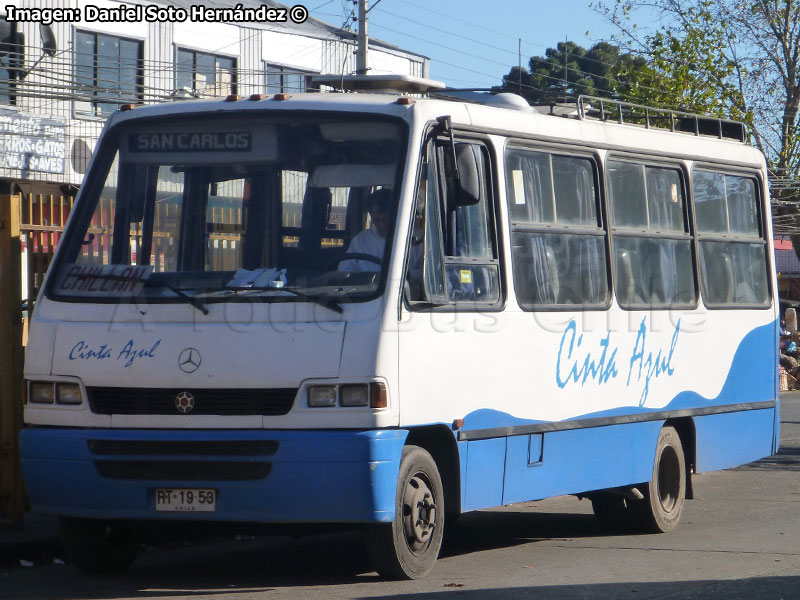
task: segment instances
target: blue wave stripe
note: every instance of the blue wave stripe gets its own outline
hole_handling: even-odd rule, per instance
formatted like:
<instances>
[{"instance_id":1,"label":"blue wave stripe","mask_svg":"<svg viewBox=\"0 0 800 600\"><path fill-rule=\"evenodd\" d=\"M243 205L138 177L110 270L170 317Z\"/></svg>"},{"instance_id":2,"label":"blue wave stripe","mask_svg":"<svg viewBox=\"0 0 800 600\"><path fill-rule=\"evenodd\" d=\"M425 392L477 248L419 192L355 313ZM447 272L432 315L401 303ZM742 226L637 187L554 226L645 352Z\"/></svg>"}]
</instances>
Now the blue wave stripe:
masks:
<instances>
[{"instance_id":1,"label":"blue wave stripe","mask_svg":"<svg viewBox=\"0 0 800 600\"><path fill-rule=\"evenodd\" d=\"M776 400L776 389L777 367L775 363L775 350L778 344L776 322L755 328L742 339L734 355L724 384L719 394L714 398L706 398L692 390L686 390L676 395L666 406L658 408L639 407L635 391L631 390L631 405L571 417L565 421L628 415L636 415L673 410L700 408L732 404ZM465 416L462 431L540 424L550 421L518 418L508 413L491 409L480 409ZM707 360L714 361L714 341L704 337L708 344ZM545 401L558 401L555 393L553 398ZM595 393L587 390L587 396Z\"/></svg>"}]
</instances>

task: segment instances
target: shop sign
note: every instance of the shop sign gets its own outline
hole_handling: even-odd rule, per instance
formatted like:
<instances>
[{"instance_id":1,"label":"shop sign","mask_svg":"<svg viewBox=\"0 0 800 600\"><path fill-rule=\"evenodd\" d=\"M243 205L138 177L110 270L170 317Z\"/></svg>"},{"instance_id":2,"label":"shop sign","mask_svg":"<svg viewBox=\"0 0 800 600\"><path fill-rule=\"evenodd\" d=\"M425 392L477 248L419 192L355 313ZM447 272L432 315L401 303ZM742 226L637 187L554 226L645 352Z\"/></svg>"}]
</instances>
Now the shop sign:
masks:
<instances>
[{"instance_id":1,"label":"shop sign","mask_svg":"<svg viewBox=\"0 0 800 600\"><path fill-rule=\"evenodd\" d=\"M15 112L0 111L0 168L19 169L19 170L61 174L65 172L66 149L66 124L62 120L21 115Z\"/></svg>"}]
</instances>

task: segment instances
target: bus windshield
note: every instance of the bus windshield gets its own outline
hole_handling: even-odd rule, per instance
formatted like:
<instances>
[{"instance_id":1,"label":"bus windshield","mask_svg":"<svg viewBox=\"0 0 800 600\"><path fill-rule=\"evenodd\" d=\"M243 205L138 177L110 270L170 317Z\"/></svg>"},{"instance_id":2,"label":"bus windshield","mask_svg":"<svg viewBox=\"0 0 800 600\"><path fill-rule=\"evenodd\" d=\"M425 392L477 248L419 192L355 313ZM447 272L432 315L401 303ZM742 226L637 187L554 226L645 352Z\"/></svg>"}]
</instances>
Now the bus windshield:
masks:
<instances>
[{"instance_id":1,"label":"bus windshield","mask_svg":"<svg viewBox=\"0 0 800 600\"><path fill-rule=\"evenodd\" d=\"M266 301L319 301L319 297L366 301L380 294L395 220L399 161L405 152L405 131L398 122L386 119L333 117L223 118L216 115L200 119L135 121L103 145L65 239L49 292L50 296L102 301L134 297L145 302L188 301L200 308L206 303L257 298Z\"/></svg>"}]
</instances>

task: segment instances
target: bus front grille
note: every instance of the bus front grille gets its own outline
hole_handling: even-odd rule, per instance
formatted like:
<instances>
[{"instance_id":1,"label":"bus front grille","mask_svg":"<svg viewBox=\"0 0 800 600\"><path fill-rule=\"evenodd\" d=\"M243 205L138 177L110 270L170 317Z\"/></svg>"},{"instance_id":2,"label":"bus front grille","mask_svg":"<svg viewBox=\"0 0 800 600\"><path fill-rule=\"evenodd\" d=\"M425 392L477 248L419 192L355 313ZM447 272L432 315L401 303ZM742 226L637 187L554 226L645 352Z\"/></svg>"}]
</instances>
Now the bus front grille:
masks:
<instances>
[{"instance_id":1,"label":"bus front grille","mask_svg":"<svg viewBox=\"0 0 800 600\"><path fill-rule=\"evenodd\" d=\"M222 481L255 480L266 478L271 470L272 464L267 462L205 461L153 460L138 460L134 461L118 460L97 460L94 465L101 476L109 479L140 480L208 481Z\"/></svg>"},{"instance_id":2,"label":"bus front grille","mask_svg":"<svg viewBox=\"0 0 800 600\"><path fill-rule=\"evenodd\" d=\"M253 415L276 416L287 414L291 410L298 388L256 389L183 389L139 388L87 387L91 409L95 414L138 415L178 415L182 414L201 415ZM187 393L191 398L191 402L187 403Z\"/></svg>"}]
</instances>

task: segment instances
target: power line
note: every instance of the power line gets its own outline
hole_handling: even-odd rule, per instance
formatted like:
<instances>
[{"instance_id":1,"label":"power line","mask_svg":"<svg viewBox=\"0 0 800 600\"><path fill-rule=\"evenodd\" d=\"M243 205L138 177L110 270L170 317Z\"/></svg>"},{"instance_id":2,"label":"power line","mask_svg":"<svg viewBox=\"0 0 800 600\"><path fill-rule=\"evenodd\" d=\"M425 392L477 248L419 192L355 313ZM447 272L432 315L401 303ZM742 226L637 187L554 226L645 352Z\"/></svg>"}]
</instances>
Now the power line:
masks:
<instances>
[{"instance_id":1,"label":"power line","mask_svg":"<svg viewBox=\"0 0 800 600\"><path fill-rule=\"evenodd\" d=\"M379 23L375 23L373 19L372 24L373 26L406 36L454 52L491 63L503 66L508 68L508 64L497 60L474 54L457 49L450 46L388 27ZM573 67L568 67L567 71L570 71L585 75L602 78L623 85L628 85L625 83L609 77L591 73L580 70ZM460 69L466 70L489 77L496 78L497 76L479 72L437 59L438 62ZM564 79L541 74L537 75L543 78L560 84L564 82ZM546 93L552 91L527 84L523 84L523 88L539 91ZM632 99L642 101L646 101L646 99L634 96L628 96ZM642 86L646 89L657 92L660 91L653 88ZM512 86L518 86L519 84L511 81ZM503 80L507 80L506 76L501 76Z\"/></svg>"},{"instance_id":2,"label":"power line","mask_svg":"<svg viewBox=\"0 0 800 600\"><path fill-rule=\"evenodd\" d=\"M518 53L508 49L497 46L443 29L418 20L382 9L381 13L425 27L441 33L465 40L489 48L512 55L516 57ZM565 69L582 77L588 77L594 79L600 79L624 87L630 84L610 76L584 70L566 65ZM549 48L541 44L532 42L504 33L494 31L462 19L452 18L455 20L485 31L490 31L518 41L522 40L529 44ZM613 63L589 57L585 55L575 55L579 60L600 65L610 69L618 66ZM376 26L404 35L457 52L462 51L399 31L379 24ZM539 63L551 66L550 60L536 56L531 56L529 61L535 61ZM539 74L538 76L558 82L564 82L568 88L569 84L568 79L561 79ZM629 98L645 102L651 102L650 99L634 96L627 94ZM659 94L662 90L648 86L639 87ZM415 5L433 14L448 16L443 13L439 13L431 9ZM568 53L568 46L566 42L564 48L565 60ZM468 54L470 56L485 60L490 60L476 55ZM501 63L497 61L490 61L503 65L508 67L507 63Z\"/></svg>"},{"instance_id":3,"label":"power line","mask_svg":"<svg viewBox=\"0 0 800 600\"><path fill-rule=\"evenodd\" d=\"M516 56L518 54L510 50L471 38L389 11L384 8L378 12L391 16L461 39ZM376 23L373 18L371 24L377 27L453 51L465 54L471 57L508 67L507 63L472 54L423 38ZM629 84L608 76L586 71L569 66L568 71L584 76L603 79L624 86ZM590 58L585 56L579 56L582 60L610 67L615 67L613 63ZM546 64L550 64L547 60L540 57L532 56L529 59ZM544 75L538 75L556 82L562 82L565 80ZM455 20L475 27L481 27L461 19L452 18ZM548 90L529 85L528 88L547 92ZM444 14L428 9L424 9L435 14ZM496 78L496 75L484 74L488 77ZM654 88L644 87L652 91L659 91ZM376 7L377 3L370 8L370 10ZM541 43L536 45L544 47ZM522 38L512 38L518 40Z\"/></svg>"}]
</instances>

